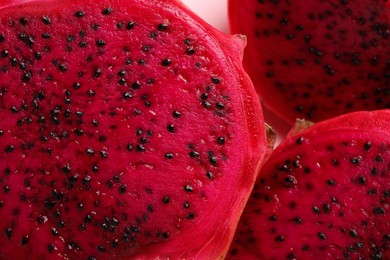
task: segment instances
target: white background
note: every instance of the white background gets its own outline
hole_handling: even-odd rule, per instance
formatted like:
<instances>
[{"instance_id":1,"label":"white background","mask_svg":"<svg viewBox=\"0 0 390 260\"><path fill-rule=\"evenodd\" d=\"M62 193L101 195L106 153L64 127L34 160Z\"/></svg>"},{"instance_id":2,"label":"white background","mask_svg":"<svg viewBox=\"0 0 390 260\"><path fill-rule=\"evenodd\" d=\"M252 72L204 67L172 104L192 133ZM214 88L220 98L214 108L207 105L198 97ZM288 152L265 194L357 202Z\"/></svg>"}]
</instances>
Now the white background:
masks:
<instances>
[{"instance_id":1,"label":"white background","mask_svg":"<svg viewBox=\"0 0 390 260\"><path fill-rule=\"evenodd\" d=\"M227 0L182 0L183 3L187 5L190 9L196 13L209 23L211 24L220 30L228 33L227 10Z\"/></svg>"}]
</instances>

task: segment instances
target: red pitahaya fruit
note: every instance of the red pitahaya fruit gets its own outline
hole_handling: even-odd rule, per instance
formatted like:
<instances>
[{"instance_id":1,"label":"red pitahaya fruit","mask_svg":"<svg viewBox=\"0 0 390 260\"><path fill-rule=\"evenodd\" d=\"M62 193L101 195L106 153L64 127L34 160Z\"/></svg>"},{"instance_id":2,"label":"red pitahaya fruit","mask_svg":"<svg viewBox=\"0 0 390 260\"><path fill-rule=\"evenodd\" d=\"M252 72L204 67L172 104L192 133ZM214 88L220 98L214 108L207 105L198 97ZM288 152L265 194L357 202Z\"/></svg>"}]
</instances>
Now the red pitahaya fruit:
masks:
<instances>
[{"instance_id":1,"label":"red pitahaya fruit","mask_svg":"<svg viewBox=\"0 0 390 260\"><path fill-rule=\"evenodd\" d=\"M356 0L352 1L340 0L323 1L319 0L310 1L300 0L293 1L283 0L229 0L229 19L232 33L245 33L249 39L244 58L244 66L250 75L263 102L272 111L292 123L297 118L305 118L315 122L352 111L390 108L390 3L385 0Z\"/></svg>"},{"instance_id":2,"label":"red pitahaya fruit","mask_svg":"<svg viewBox=\"0 0 390 260\"><path fill-rule=\"evenodd\" d=\"M223 256L227 250L240 215L253 186L260 163L267 149L261 110L253 85L241 67L242 52L245 44L243 39L222 34L203 22L179 2L155 0L65 0L61 1L29 1L25 3L10 2L0 10L0 230L0 259L68 259L193 258L207 259Z\"/></svg>"},{"instance_id":3,"label":"red pitahaya fruit","mask_svg":"<svg viewBox=\"0 0 390 260\"><path fill-rule=\"evenodd\" d=\"M390 259L390 110L385 110L370 112L355 112L321 122L307 129L290 133L287 137L274 151L262 169L241 219L228 256L231 259Z\"/></svg>"}]
</instances>

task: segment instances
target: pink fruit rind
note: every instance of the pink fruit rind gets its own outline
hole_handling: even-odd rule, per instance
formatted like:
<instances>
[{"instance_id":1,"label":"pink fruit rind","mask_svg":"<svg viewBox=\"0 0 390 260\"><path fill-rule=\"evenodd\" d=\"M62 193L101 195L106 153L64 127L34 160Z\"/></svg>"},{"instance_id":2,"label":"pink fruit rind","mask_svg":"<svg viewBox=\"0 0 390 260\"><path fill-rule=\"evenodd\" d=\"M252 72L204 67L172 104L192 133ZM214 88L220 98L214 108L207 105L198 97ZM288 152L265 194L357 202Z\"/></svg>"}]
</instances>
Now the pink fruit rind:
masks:
<instances>
[{"instance_id":1,"label":"pink fruit rind","mask_svg":"<svg viewBox=\"0 0 390 260\"><path fill-rule=\"evenodd\" d=\"M0 259L8 256L23 257L28 255L32 257L87 257L86 253L77 249L77 243L69 242L70 237L75 240L89 253L108 258L125 259L129 257L142 258L195 258L202 259L223 257L228 247L238 220L252 187L265 153L269 150L266 140L260 104L250 80L240 65L245 41L241 36L228 36L218 32L197 17L178 1L138 0L124 2L115 0L98 2L69 0L60 2L48 1L15 1L3 2L0 15L3 28L11 22L18 28L24 29L25 24L16 19L24 15L28 16L26 33L35 34L30 49L25 46L25 42L14 41L21 53L16 53L11 44L7 45L10 55L21 56L28 61L18 65L23 69L27 68L33 70L31 82L21 82L22 88L8 87L7 93L1 89L0 118L4 124L0 126L0 130L4 131L4 136L0 136L0 175L5 181L1 184L6 191L11 187L12 198L4 193L0 193L2 223L0 227L4 231L0 237ZM71 18L78 9L86 10L86 19L92 17L94 21L102 26L106 26L105 21L117 27L110 19L111 10L101 9L111 7L115 16L117 10L133 15L142 22L149 23L166 20L184 27L188 25L192 28L184 32L200 42L197 51L207 53L209 57L202 57L201 61L214 69L224 82L211 82L206 69L194 72L186 66L181 72L183 77L189 74L207 76L206 83L194 75L193 82L187 82L177 75L175 70L152 68L145 66L145 73L175 75L172 83L165 78L158 78L152 89L172 91L171 96L152 96L152 100L157 107L151 114L152 119L143 121L127 114L120 95L116 100L118 94L110 81L115 74L100 79L84 80L81 85L95 87L96 98L80 93L78 88L72 89L73 80L79 65L84 69L91 69L89 63L85 63L82 50L78 55L70 52L65 55L60 51L61 44L50 46L54 54L64 60L68 67L60 67L59 73L54 59L42 51L42 60L49 63L41 72L43 76L47 71L52 72L55 83L46 82L44 78L39 76L39 69L42 63L29 57L48 39L42 40L39 34L32 30L42 31L45 26L56 26L56 22L60 24L60 29L52 28L52 39L66 39L69 33L78 38L79 28L74 28ZM181 149L187 155L191 140L180 140L186 135L199 137L202 133L202 123L215 134L219 132L219 124L211 125L212 120L219 122L222 128L228 128L226 133L232 136L226 142L229 159L224 162L222 154L217 154L223 172L216 174L216 184L210 184L204 175L191 175L191 169L201 170L200 166L193 161L188 165L182 161L168 162L162 153L168 150L158 150L157 156L151 153L157 149L148 149L149 142L154 148L159 144L165 149L174 147L181 141L186 145ZM42 125L22 124L25 130L15 125L20 113L28 113L21 109L11 113L9 106L14 104L18 106L22 99L35 102L38 110L48 118L53 105L61 104L70 92L74 96L72 105L62 105L72 110L72 117L75 109L86 110L76 116L83 116L85 122L94 122L94 116L99 115L100 125L98 130L84 129L85 135L78 137L72 133L78 118L64 126L52 127L56 130L62 127L69 130L71 137L76 140L68 142L58 138L58 142L49 139L48 143L54 147L51 151L56 157L51 159L50 154L39 154L45 146L45 129ZM120 210L128 212L136 211L133 222L127 223L142 222L141 228L136 227L129 231L136 241L134 245L125 247L120 239L119 249L111 248L111 241L117 234L107 234L87 223L87 231L92 229L91 233L76 230L80 220L82 221L92 203L96 196L101 199L100 208L94 217L103 224L105 215L119 217L113 213L120 197L127 207L120 206ZM204 108L195 107L191 110L181 103L181 97L200 105L199 96L191 97L185 93L194 94L194 87L202 88L205 83L212 85L220 91L228 94L228 117L223 113L217 114L204 112ZM118 151L118 147L123 149L121 134L125 138L134 134L138 124L148 128L150 123L160 122L158 133L148 136L146 153L129 156L128 152ZM163 195L172 193L173 201L178 205L187 198L194 199L192 206L198 215L192 215L187 219L181 212L176 213L159 204L154 208L147 205L153 190L146 189L146 194L143 185L153 187L156 194L153 203L160 203ZM109 45L121 44L99 31L90 35L89 26L86 30L88 40L100 37L106 39L107 47L98 47L96 53L105 57L92 65L102 66L104 70L112 70L117 74L114 59L100 49L105 48L117 54L121 51L121 45L110 50ZM154 117L157 113L171 112L172 106L177 103L183 107L183 119L188 130L180 132L180 126L177 134L172 136L166 129L170 119ZM108 152L108 157L112 163L102 159L85 145L100 147L100 143L94 144L98 131L109 131L113 144L103 146ZM120 180L128 186L121 190L130 197L124 197L111 190L105 190L104 183L112 177L116 177L114 171L124 171ZM139 235L140 231L154 227L171 229L170 238L164 241L160 232L155 240ZM74 224L65 229L57 226L56 220L49 215L45 218L39 214L57 214L51 210L60 212L62 217ZM74 174L77 190L67 191L61 183L69 181L60 170L68 174ZM99 109L108 107L116 101L120 109L114 110L118 116L113 118L99 113ZM66 202L59 201L55 204L48 202L42 207L46 198L63 190ZM22 184L25 177L33 184L33 188L27 186L29 195L33 195L35 199L30 201L30 197L23 197L22 203L16 193L25 192L26 188ZM1 75L4 85L19 81L17 68L5 75L13 75L14 79ZM199 145L211 143L211 149L221 149L220 145L215 143L216 136L203 137ZM90 168L95 159L100 165L100 169L106 171L106 177L91 173ZM33 172L45 172L48 178L40 183L35 174L21 174L22 170L28 172L31 167ZM195 191L193 196L185 193L182 186L174 186L178 184L191 183ZM35 92L35 88L47 91L42 100L35 100L35 96L27 96ZM103 252L96 252L89 248L103 242L110 256ZM31 140L34 147L38 147L34 153L28 150L20 152L23 144ZM20 206L20 216L17 220L11 213L13 203ZM141 217L143 212L153 219L152 223L143 224ZM85 178L93 193L87 191L79 179ZM41 20L43 13L53 19L45 25ZM52 183L57 188L53 191L44 185L45 181ZM157 211L176 219L165 219L165 215L157 217L153 215ZM210 150L201 151L200 158L210 156ZM125 32L112 33L110 28L107 33L115 38ZM152 167L162 166L163 172L154 173ZM86 99L91 104L96 101L96 107L90 106L84 107ZM220 168L203 163L201 167L215 169ZM108 84L105 92L99 93L99 87ZM117 229L123 230L125 226L120 219ZM135 97L139 97L138 86L132 93ZM158 57L163 59L161 49L152 59ZM83 202L81 209L77 210L77 200ZM32 28L28 22L30 18L37 26ZM32 112L31 116L33 122L39 118ZM165 40L164 45L171 39L161 33ZM7 148L10 143L14 144L15 150ZM132 119L132 124L124 124L128 118ZM175 177L170 180L161 178L161 174L165 177ZM34 136L40 130L43 136ZM59 236L53 238L53 234L59 231ZM129 159L134 170L127 165ZM204 45L211 50L211 53L204 49ZM16 93L8 100L9 93ZM90 42L91 50L94 50L92 46L96 42ZM155 165L147 160L156 160ZM23 242L27 235L29 242ZM65 12L69 17L61 17ZM56 227L58 231L53 231L52 226ZM111 128L110 123L118 125ZM135 205L146 207L138 209ZM64 211L64 205L70 208ZM182 211L181 206L174 206ZM147 27L143 33L148 34ZM72 33L65 32L70 28ZM212 61L220 63L216 66ZM135 74L140 71L130 71ZM35 190L35 185L41 188ZM82 159L75 158L76 154ZM181 200L180 195L186 197ZM40 102L46 105L41 107ZM98 11L99 15L92 13Z\"/></svg>"}]
</instances>

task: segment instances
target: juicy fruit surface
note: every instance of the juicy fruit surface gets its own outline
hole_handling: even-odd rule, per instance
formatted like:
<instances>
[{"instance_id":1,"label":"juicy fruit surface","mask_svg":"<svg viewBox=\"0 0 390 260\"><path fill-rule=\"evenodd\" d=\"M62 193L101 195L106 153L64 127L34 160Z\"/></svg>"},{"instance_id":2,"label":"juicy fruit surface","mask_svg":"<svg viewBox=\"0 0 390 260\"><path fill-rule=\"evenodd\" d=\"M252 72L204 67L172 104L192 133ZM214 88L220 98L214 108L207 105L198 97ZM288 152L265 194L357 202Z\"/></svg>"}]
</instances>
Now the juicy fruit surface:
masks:
<instances>
[{"instance_id":1,"label":"juicy fruit surface","mask_svg":"<svg viewBox=\"0 0 390 260\"><path fill-rule=\"evenodd\" d=\"M370 113L360 112L319 123L305 131L289 136L274 152L261 171L240 223L228 255L231 259L310 259L317 256L323 259L386 259L390 258L390 122L390 111Z\"/></svg>"},{"instance_id":2,"label":"juicy fruit surface","mask_svg":"<svg viewBox=\"0 0 390 260\"><path fill-rule=\"evenodd\" d=\"M229 5L231 32L245 34L248 38L248 46L245 51L244 64L255 85L265 105L288 121L294 122L296 118L305 118L315 122L352 111L390 108L390 29L389 24L390 4L387 0L329 1L296 1L248 0L244 1L230 0Z\"/></svg>"},{"instance_id":3,"label":"juicy fruit surface","mask_svg":"<svg viewBox=\"0 0 390 260\"><path fill-rule=\"evenodd\" d=\"M265 140L263 133L248 137L249 130L262 128L261 109L248 80L237 64L241 46L196 20L188 11L175 2L149 1L90 1L35 2L5 7L0 10L0 207L0 260L9 257L103 259L133 256L144 257L187 257L191 256L216 257L227 247L245 199L253 183ZM226 53L219 48L222 42L226 48Z\"/></svg>"}]
</instances>

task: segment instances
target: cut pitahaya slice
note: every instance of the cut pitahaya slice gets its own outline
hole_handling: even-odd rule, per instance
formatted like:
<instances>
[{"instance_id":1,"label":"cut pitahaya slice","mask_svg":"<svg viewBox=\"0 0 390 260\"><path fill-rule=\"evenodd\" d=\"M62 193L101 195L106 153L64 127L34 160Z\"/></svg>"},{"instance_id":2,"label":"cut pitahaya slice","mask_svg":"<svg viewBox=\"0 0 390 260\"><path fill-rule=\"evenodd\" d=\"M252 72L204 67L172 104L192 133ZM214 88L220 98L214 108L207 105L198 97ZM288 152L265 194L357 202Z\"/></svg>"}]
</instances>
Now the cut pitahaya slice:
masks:
<instances>
[{"instance_id":1,"label":"cut pitahaya slice","mask_svg":"<svg viewBox=\"0 0 390 260\"><path fill-rule=\"evenodd\" d=\"M356 112L318 123L304 130L299 126L276 148L260 173L253 192L244 211L227 259L390 259L390 110L370 112Z\"/></svg>"},{"instance_id":2,"label":"cut pitahaya slice","mask_svg":"<svg viewBox=\"0 0 390 260\"><path fill-rule=\"evenodd\" d=\"M208 259L222 257L227 250L240 215L251 190L260 164L267 149L261 108L251 81L240 66L245 41L242 37L222 34L203 22L179 2L154 0L79 0L58 1L7 1L0 11L0 259L72 259L193 258Z\"/></svg>"},{"instance_id":3,"label":"cut pitahaya slice","mask_svg":"<svg viewBox=\"0 0 390 260\"><path fill-rule=\"evenodd\" d=\"M247 34L248 42L244 57L244 65L252 79L261 99L268 108L291 123L297 118L305 118L315 122L352 111L390 108L390 4L387 0L324 1L320 0L308 1L300 0L296 1L248 0L229 0L230 27L233 33Z\"/></svg>"}]
</instances>

